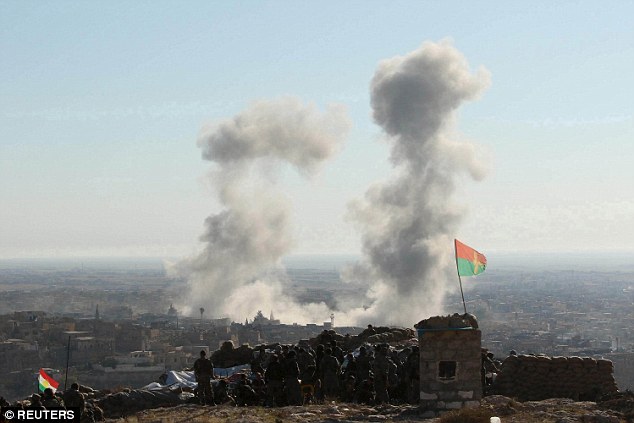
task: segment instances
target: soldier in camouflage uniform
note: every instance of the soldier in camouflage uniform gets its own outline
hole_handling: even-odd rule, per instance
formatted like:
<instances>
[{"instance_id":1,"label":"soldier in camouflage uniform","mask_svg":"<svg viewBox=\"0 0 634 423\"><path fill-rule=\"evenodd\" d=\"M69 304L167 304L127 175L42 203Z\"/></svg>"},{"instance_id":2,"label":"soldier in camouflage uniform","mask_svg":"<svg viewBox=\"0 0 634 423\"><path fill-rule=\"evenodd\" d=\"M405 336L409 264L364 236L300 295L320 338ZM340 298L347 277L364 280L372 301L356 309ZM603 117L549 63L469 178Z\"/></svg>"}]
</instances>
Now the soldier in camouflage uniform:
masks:
<instances>
[{"instance_id":1,"label":"soldier in camouflage uniform","mask_svg":"<svg viewBox=\"0 0 634 423\"><path fill-rule=\"evenodd\" d=\"M200 353L200 358L195 361L193 367L196 380L198 384L197 391L200 402L203 405L214 405L214 394L211 385L211 380L213 377L213 365L211 361L206 358L206 352L202 349Z\"/></svg>"},{"instance_id":2,"label":"soldier in camouflage uniform","mask_svg":"<svg viewBox=\"0 0 634 423\"><path fill-rule=\"evenodd\" d=\"M84 396L79 390L79 385L76 383L72 383L69 390L65 392L63 397L64 401L66 407L75 407L79 408L80 412L80 416L84 414L85 400Z\"/></svg>"},{"instance_id":3,"label":"soldier in camouflage uniform","mask_svg":"<svg viewBox=\"0 0 634 423\"><path fill-rule=\"evenodd\" d=\"M339 393L339 384L340 362L332 354L332 350L329 348L325 350L324 356L322 359L320 369L321 369L323 389L323 393L325 397L336 397Z\"/></svg>"},{"instance_id":4,"label":"soldier in camouflage uniform","mask_svg":"<svg viewBox=\"0 0 634 423\"><path fill-rule=\"evenodd\" d=\"M357 384L359 384L365 380L370 376L370 372L372 367L371 359L367 352L366 348L363 346L360 348L359 355L356 359L356 376Z\"/></svg>"},{"instance_id":5,"label":"soldier in camouflage uniform","mask_svg":"<svg viewBox=\"0 0 634 423\"><path fill-rule=\"evenodd\" d=\"M296 352L292 350L288 352L284 366L285 374L285 387L287 403L289 405L303 405L303 400L299 380L299 376L300 372L297 360L296 359Z\"/></svg>"},{"instance_id":6,"label":"soldier in camouflage uniform","mask_svg":"<svg viewBox=\"0 0 634 423\"><path fill-rule=\"evenodd\" d=\"M265 371L266 393L266 405L270 407L277 406L282 406L284 402L283 394L284 370L281 365L277 353L271 356L270 361Z\"/></svg>"},{"instance_id":7,"label":"soldier in camouflage uniform","mask_svg":"<svg viewBox=\"0 0 634 423\"><path fill-rule=\"evenodd\" d=\"M53 388L46 388L43 393L42 400L42 405L48 409L49 408L55 407L59 407L63 406L63 404L55 395L52 389Z\"/></svg>"},{"instance_id":8,"label":"soldier in camouflage uniform","mask_svg":"<svg viewBox=\"0 0 634 423\"><path fill-rule=\"evenodd\" d=\"M310 352L303 348L299 348L299 351L297 355L297 360L300 371L302 373L310 366L316 366L315 359Z\"/></svg>"},{"instance_id":9,"label":"soldier in camouflage uniform","mask_svg":"<svg viewBox=\"0 0 634 423\"><path fill-rule=\"evenodd\" d=\"M376 393L376 403L385 403L389 402L388 387L388 378L390 366L390 362L387 356L387 346L381 346L377 348L376 356L373 364L374 382Z\"/></svg>"},{"instance_id":10,"label":"soldier in camouflage uniform","mask_svg":"<svg viewBox=\"0 0 634 423\"><path fill-rule=\"evenodd\" d=\"M408 356L405 363L405 370L407 390L407 399L409 403L414 404L419 403L420 379L420 370L419 347L414 345L411 352Z\"/></svg>"}]
</instances>

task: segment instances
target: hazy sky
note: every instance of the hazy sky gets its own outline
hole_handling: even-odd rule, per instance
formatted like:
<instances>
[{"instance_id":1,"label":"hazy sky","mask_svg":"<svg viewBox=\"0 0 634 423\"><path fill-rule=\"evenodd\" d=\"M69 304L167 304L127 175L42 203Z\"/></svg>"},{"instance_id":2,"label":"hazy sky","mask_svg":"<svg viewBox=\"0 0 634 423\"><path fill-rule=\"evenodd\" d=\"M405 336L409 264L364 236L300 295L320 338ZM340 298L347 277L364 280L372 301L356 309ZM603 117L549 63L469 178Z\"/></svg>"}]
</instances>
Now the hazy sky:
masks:
<instances>
[{"instance_id":1,"label":"hazy sky","mask_svg":"<svg viewBox=\"0 0 634 423\"><path fill-rule=\"evenodd\" d=\"M484 252L527 251L634 251L634 3L626 1L601 2L331 1L308 2L160 1L0 1L0 258L51 256L183 256L197 250L205 218L222 210L208 177L213 164L202 159L197 140L204 126L236 115L256 101L293 95L324 110L331 102L345 105L353 125L342 150L309 180L286 168L278 185L293 206L294 253L358 253L360 242L355 226L346 220L349 202L363 196L369 186L390 175L389 149L371 115L369 85L380 61L415 50L424 42L450 38L475 72L481 65L491 73L491 85L480 97L459 110L456 138L477 143L490 173L483 181L460 180L455 201L469 210L457 237Z\"/></svg>"}]
</instances>

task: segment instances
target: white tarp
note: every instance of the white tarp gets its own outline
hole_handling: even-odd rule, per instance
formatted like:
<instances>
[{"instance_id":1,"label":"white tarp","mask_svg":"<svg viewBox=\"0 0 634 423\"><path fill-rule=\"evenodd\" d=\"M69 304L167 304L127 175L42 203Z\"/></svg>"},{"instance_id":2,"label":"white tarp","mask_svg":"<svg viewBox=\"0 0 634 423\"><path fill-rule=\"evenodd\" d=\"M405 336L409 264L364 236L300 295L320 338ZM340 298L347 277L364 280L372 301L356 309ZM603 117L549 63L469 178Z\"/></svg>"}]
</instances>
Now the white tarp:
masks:
<instances>
[{"instance_id":1,"label":"white tarp","mask_svg":"<svg viewBox=\"0 0 634 423\"><path fill-rule=\"evenodd\" d=\"M143 387L142 389L151 390L162 390L166 388L174 388L178 387L195 389L197 385L194 375L194 371L170 371L166 373L166 381L164 385L158 382L153 382Z\"/></svg>"},{"instance_id":2,"label":"white tarp","mask_svg":"<svg viewBox=\"0 0 634 423\"><path fill-rule=\"evenodd\" d=\"M193 389L197 387L197 383L193 371L170 371L165 374L167 375L165 385L158 382L153 382L143 387L142 389L149 390L162 390L168 388L177 388L175 387L189 388ZM229 377L234 374L246 370L250 370L250 364L243 365L226 368L214 368L214 374L219 378Z\"/></svg>"},{"instance_id":3,"label":"white tarp","mask_svg":"<svg viewBox=\"0 0 634 423\"><path fill-rule=\"evenodd\" d=\"M169 386L173 385L183 387L196 388L197 384L193 371L168 371L165 385Z\"/></svg>"},{"instance_id":4,"label":"white tarp","mask_svg":"<svg viewBox=\"0 0 634 423\"><path fill-rule=\"evenodd\" d=\"M221 378L228 377L236 373L248 370L250 371L250 366L249 364L245 364L243 365L235 366L227 368L214 368L214 373L217 377Z\"/></svg>"}]
</instances>

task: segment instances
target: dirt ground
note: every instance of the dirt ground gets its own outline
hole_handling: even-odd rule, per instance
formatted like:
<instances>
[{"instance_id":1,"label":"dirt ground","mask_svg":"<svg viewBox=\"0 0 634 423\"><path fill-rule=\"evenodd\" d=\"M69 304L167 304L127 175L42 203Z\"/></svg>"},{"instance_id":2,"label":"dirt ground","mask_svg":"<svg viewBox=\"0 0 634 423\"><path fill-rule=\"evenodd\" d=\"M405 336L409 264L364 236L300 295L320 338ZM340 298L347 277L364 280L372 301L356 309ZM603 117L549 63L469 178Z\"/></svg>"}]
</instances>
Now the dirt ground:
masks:
<instances>
[{"instance_id":1,"label":"dirt ground","mask_svg":"<svg viewBox=\"0 0 634 423\"><path fill-rule=\"evenodd\" d=\"M108 422L151 423L181 423L189 422L212 423L221 422L254 423L370 422L397 422L404 423L424 421L430 423L488 423L491 416L498 416L502 423L634 423L634 397L623 398L602 403L588 402L577 402L567 399L553 399L542 401L520 403L507 397L492 396L484 399L479 409L461 410L445 414L441 417L429 418L416 406L395 406L391 405L367 406L357 404L337 403L279 408L218 406L209 407L190 404L167 408L147 410L123 418L106 420Z\"/></svg>"}]
</instances>

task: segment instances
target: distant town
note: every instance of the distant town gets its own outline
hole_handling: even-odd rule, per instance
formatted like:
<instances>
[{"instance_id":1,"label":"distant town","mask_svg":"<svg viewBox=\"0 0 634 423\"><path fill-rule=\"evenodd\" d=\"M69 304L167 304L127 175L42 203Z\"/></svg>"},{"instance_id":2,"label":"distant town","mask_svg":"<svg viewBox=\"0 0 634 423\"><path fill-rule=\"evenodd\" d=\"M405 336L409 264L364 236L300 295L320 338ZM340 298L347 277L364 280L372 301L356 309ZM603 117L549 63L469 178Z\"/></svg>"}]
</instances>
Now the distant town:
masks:
<instances>
[{"instance_id":1,"label":"distant town","mask_svg":"<svg viewBox=\"0 0 634 423\"><path fill-rule=\"evenodd\" d=\"M156 380L163 372L191 367L201 349L215 350L228 340L237 346L282 343L293 343L316 336L327 328L343 334L357 335L363 328L337 326L336 313L320 322L304 325L278 321L273 310L260 310L237 323L194 304L197 316L183 316L175 305L182 303L187 287L185 280L168 276L160 262L151 261L86 263L54 262L4 262L0 264L0 394L11 400L25 397L36 390L36 373L42 366L61 379L68 363L69 382L77 380L96 389L124 386L140 387ZM521 354L572 355L608 358L614 362L614 375L620 390L634 389L634 271L488 270L485 276L464 281L468 312L477 316L485 347L502 360L512 349ZM338 266L311 266L310 262L296 263L288 270L294 297L305 302L320 300L334 306L336 297L354 295L355 287L339 283ZM447 297L445 307L448 314L462 311L461 295L457 292Z\"/></svg>"}]
</instances>

